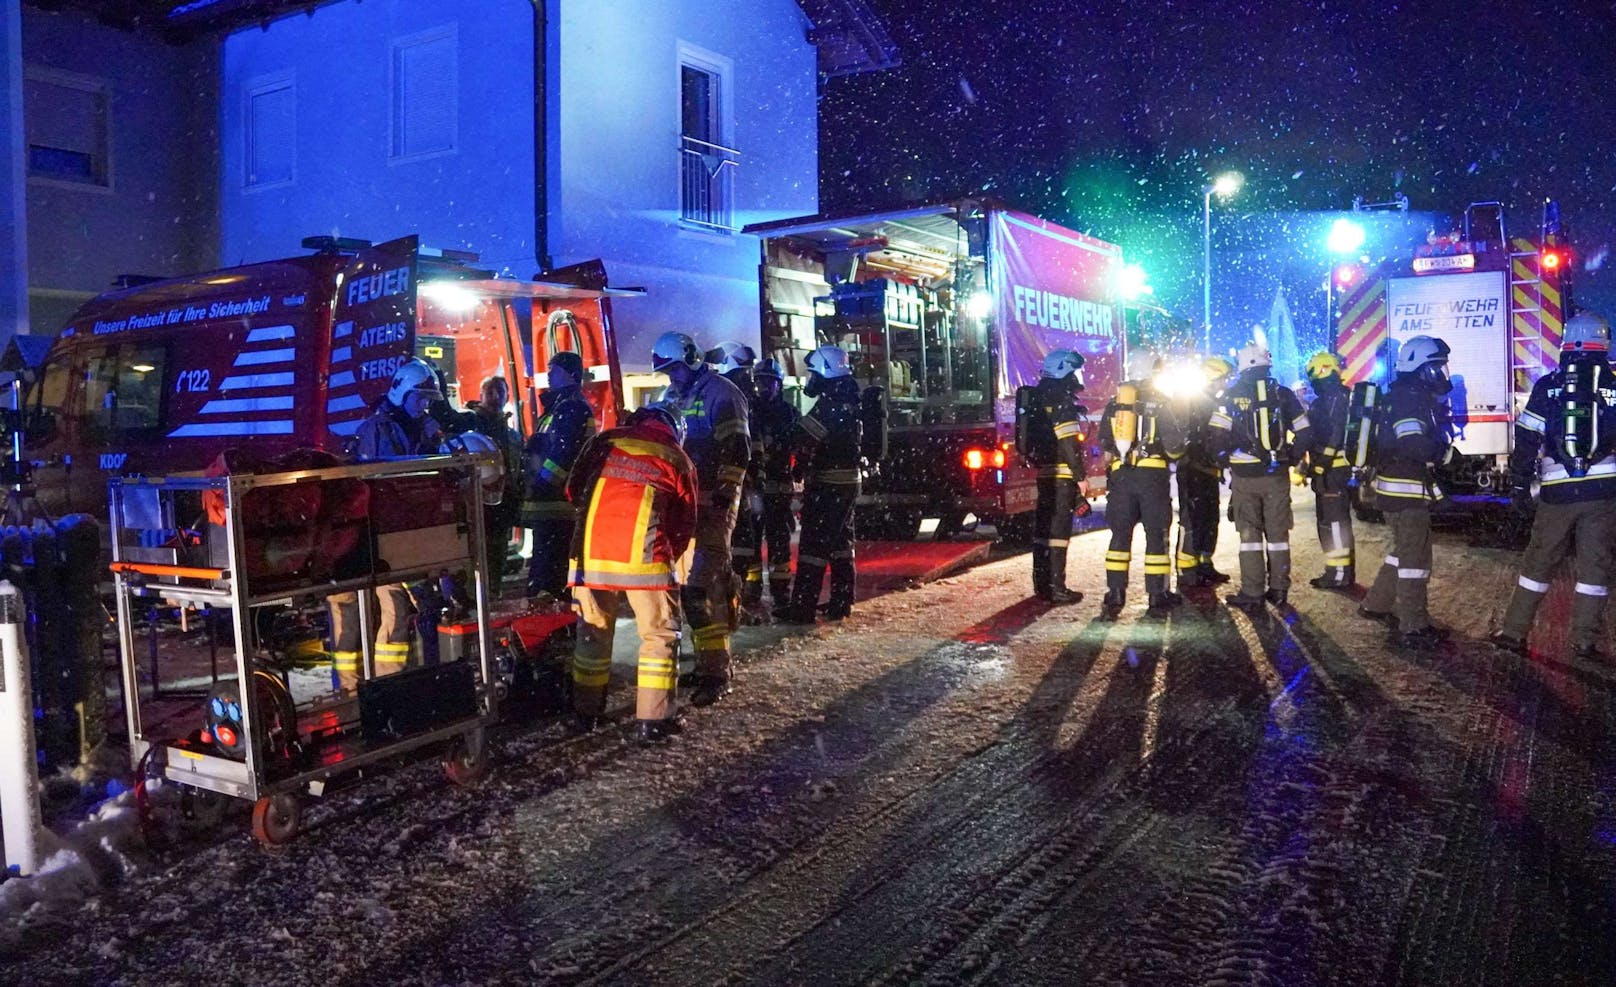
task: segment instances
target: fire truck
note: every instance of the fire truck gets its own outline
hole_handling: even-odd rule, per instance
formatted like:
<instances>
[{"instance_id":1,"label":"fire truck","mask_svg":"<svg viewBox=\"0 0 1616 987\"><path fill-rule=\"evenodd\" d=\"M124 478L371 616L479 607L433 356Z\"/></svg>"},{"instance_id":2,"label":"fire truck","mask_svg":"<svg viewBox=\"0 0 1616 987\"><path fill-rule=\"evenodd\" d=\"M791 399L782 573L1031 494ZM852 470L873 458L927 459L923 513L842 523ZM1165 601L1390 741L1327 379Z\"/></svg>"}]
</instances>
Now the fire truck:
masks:
<instances>
[{"instance_id":1,"label":"fire truck","mask_svg":"<svg viewBox=\"0 0 1616 987\"><path fill-rule=\"evenodd\" d=\"M1536 379L1557 366L1564 321L1571 305L1570 259L1554 202L1547 203L1535 237L1510 234L1499 202L1475 203L1466 208L1460 229L1447 236L1433 233L1411 255L1391 258L1368 270L1346 269L1358 277L1343 292L1337 315L1336 346L1347 384L1370 381L1388 384L1398 346L1413 335L1431 335L1442 339L1451 347L1450 370L1455 386L1449 398L1457 455L1440 473L1441 485L1455 503L1508 499L1508 456L1512 450L1515 418L1524 407Z\"/></svg>"},{"instance_id":2,"label":"fire truck","mask_svg":"<svg viewBox=\"0 0 1616 987\"><path fill-rule=\"evenodd\" d=\"M84 304L38 360L34 346L7 349L7 368L30 380L21 421L39 509L54 516L77 510L104 515L109 477L200 472L228 449L266 460L302 447L341 453L372 407L385 394L397 365L419 355L442 369L450 402L476 394L484 377L505 376L521 431L531 432L549 355L564 349L582 353L588 374L585 392L608 426L621 406L621 378L611 320L611 300L640 292L606 287L604 270L595 262L564 270L554 282L505 279L475 267L476 254L423 247L414 236L383 243L316 237L304 241L305 255L170 279L133 278Z\"/></svg>"},{"instance_id":3,"label":"fire truck","mask_svg":"<svg viewBox=\"0 0 1616 987\"><path fill-rule=\"evenodd\" d=\"M1120 247L984 200L966 199L876 214L808 217L748 226L761 241L763 349L798 374L808 353L827 342L845 347L861 385L884 389L887 451L864 489L861 536L912 539L925 517L938 517L940 534L956 527L970 513L1015 536L1029 526L1036 497L1034 468L1014 450L1015 389L1036 382L1044 355L1063 347L1083 353L1091 422L1122 378L1125 340L1116 280L1123 263ZM1093 486L1104 488L1103 464L1093 428L1086 437Z\"/></svg>"}]
</instances>

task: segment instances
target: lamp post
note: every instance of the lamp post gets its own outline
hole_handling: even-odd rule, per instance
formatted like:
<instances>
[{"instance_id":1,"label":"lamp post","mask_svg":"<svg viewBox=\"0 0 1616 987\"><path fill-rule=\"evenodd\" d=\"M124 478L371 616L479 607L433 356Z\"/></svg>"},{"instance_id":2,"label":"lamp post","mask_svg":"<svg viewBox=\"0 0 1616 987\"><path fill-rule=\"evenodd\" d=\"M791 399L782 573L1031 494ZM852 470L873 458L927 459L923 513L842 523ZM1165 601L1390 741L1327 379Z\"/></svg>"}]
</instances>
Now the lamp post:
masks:
<instances>
[{"instance_id":1,"label":"lamp post","mask_svg":"<svg viewBox=\"0 0 1616 987\"><path fill-rule=\"evenodd\" d=\"M1334 334L1334 290L1338 274L1335 258L1355 253L1364 244L1365 232L1361 225L1349 219L1341 218L1334 221L1326 240L1326 246L1331 256L1326 283L1326 314L1325 337L1326 343L1333 352L1335 347Z\"/></svg>"},{"instance_id":2,"label":"lamp post","mask_svg":"<svg viewBox=\"0 0 1616 987\"><path fill-rule=\"evenodd\" d=\"M1203 250L1203 348L1206 354L1211 354L1211 329L1210 312L1211 284L1210 280L1211 224L1210 204L1214 194L1225 198L1235 193L1241 186L1244 178L1237 172L1228 172L1218 176L1212 183L1203 187L1203 217L1204 221Z\"/></svg>"}]
</instances>

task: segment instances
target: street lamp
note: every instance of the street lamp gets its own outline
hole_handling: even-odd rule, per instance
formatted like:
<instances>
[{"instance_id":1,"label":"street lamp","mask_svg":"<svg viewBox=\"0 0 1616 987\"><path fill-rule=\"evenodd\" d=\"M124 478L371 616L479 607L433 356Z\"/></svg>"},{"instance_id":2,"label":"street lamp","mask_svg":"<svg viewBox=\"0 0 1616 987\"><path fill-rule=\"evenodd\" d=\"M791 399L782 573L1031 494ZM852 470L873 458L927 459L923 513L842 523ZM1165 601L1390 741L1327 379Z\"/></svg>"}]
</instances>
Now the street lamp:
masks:
<instances>
[{"instance_id":1,"label":"street lamp","mask_svg":"<svg viewBox=\"0 0 1616 987\"><path fill-rule=\"evenodd\" d=\"M1332 256L1345 256L1353 254L1361 248L1365 240L1365 231L1361 225L1349 219L1339 218L1334 222L1326 239L1326 248ZM1326 292L1326 324L1325 328L1326 344L1333 352L1335 331L1334 292L1339 271L1333 258L1327 271Z\"/></svg>"},{"instance_id":2,"label":"street lamp","mask_svg":"<svg viewBox=\"0 0 1616 987\"><path fill-rule=\"evenodd\" d=\"M1203 315L1204 353L1212 353L1211 343L1210 300L1211 296L1210 277L1210 246L1211 218L1210 205L1213 194L1225 199L1239 190L1244 178L1239 172L1227 172L1220 175L1210 184L1203 187L1203 207L1204 227L1203 250Z\"/></svg>"}]
</instances>

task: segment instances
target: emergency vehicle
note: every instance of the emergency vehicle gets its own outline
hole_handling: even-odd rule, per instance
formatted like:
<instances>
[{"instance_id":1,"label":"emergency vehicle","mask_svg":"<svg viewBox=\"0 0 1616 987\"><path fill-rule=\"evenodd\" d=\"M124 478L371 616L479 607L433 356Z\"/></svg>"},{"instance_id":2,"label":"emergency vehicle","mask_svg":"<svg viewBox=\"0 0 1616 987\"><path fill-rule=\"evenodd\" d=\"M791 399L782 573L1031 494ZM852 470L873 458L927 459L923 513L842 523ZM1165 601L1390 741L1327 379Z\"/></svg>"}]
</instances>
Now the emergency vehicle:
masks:
<instances>
[{"instance_id":1,"label":"emergency vehicle","mask_svg":"<svg viewBox=\"0 0 1616 987\"><path fill-rule=\"evenodd\" d=\"M1043 358L1051 349L1066 348L1082 353L1091 422L1122 379L1125 341L1117 281L1123 264L1120 247L987 201L968 199L877 214L809 217L747 226L761 241L763 351L801 375L806 354L825 342L846 348L860 384L886 390L887 451L861 497L861 536L911 538L924 517L939 517L941 532L956 526L968 512L1010 533L1028 527L1036 500L1035 469L1014 450L1016 388L1036 382ZM1103 463L1093 429L1086 437L1092 485L1104 487Z\"/></svg>"},{"instance_id":2,"label":"emergency vehicle","mask_svg":"<svg viewBox=\"0 0 1616 987\"><path fill-rule=\"evenodd\" d=\"M532 430L549 355L562 349L581 352L588 372L586 395L609 426L621 404L621 377L611 323L611 301L639 291L608 288L598 262L558 272L574 283L504 279L474 267L476 254L421 247L414 236L379 244L320 236L303 241L309 254L171 279L132 279L86 303L60 332L39 365L21 369L33 380L26 397L26 450L40 507L52 516L74 511L104 514L109 477L203 472L226 449L265 459L309 447L341 453L374 404L384 396L396 367L414 354L442 369L451 406L476 395L483 378L500 374L509 382L513 413L524 435Z\"/></svg>"},{"instance_id":3,"label":"emergency vehicle","mask_svg":"<svg viewBox=\"0 0 1616 987\"><path fill-rule=\"evenodd\" d=\"M1333 273L1339 285L1348 277L1338 311L1336 346L1347 384L1369 381L1387 386L1398 346L1413 335L1441 337L1452 350L1448 367L1455 387L1449 396L1456 456L1438 475L1443 489L1458 501L1508 499L1508 457L1513 447L1515 418L1524 407L1536 379L1557 367L1564 322L1571 304L1570 265L1555 203L1547 202L1537 238L1509 235L1500 203L1474 203L1466 208L1460 230L1444 237L1434 233L1411 255L1390 259L1368 270L1350 266Z\"/></svg>"}]
</instances>

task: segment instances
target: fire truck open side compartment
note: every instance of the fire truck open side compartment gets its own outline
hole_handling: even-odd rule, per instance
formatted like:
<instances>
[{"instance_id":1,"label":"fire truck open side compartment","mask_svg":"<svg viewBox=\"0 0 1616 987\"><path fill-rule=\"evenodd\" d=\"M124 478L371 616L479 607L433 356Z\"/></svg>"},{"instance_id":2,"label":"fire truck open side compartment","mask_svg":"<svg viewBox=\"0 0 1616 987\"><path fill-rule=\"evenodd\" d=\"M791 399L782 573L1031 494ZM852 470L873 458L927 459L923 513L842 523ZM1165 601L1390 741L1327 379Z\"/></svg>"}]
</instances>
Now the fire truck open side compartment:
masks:
<instances>
[{"instance_id":1,"label":"fire truck open side compartment","mask_svg":"<svg viewBox=\"0 0 1616 987\"><path fill-rule=\"evenodd\" d=\"M1343 295L1338 311L1336 346L1348 384L1369 380L1384 386L1392 380L1399 345L1415 335L1436 336L1451 347L1450 372L1455 386L1449 399L1456 456L1438 471L1438 482L1454 505L1508 501L1508 459L1513 446L1515 419L1524 407L1536 380L1557 367L1563 326L1571 306L1570 266L1555 204L1547 203L1536 238L1509 234L1499 203L1473 203L1466 209L1460 229L1450 236L1433 235L1411 255L1385 260Z\"/></svg>"},{"instance_id":2,"label":"fire truck open side compartment","mask_svg":"<svg viewBox=\"0 0 1616 987\"><path fill-rule=\"evenodd\" d=\"M1036 381L1043 357L1053 348L1071 348L1083 354L1093 419L1121 379L1124 336L1115 283L1121 250L1110 244L982 201L967 200L873 215L788 220L747 227L761 239L763 349L796 377L806 376L805 356L820 344L833 343L846 349L860 385L884 388L888 429L886 453L865 486L859 522L861 537L912 538L925 517L939 518L939 532L947 532L968 513L997 526L1002 534L1027 528L1036 499L1035 470L1014 449L1015 389ZM1092 428L1088 437L1092 483L1103 487L1101 461Z\"/></svg>"},{"instance_id":3,"label":"fire truck open side compartment","mask_svg":"<svg viewBox=\"0 0 1616 987\"><path fill-rule=\"evenodd\" d=\"M265 844L283 843L297 833L303 795L320 795L329 780L382 760L442 751L448 777L463 784L479 777L487 766L486 729L498 717L498 693L488 619L489 583L476 560L482 557L482 487L478 472L498 464L494 456L459 455L279 473L113 479L109 491L117 629L132 757L136 767L192 789L254 801L253 832ZM155 734L143 714L144 642L136 643L136 609L161 599L229 612L235 678L218 680L176 737L170 725ZM427 581L445 570L467 572L480 631L475 657L376 677L369 598L376 586ZM325 693L299 703L277 670L262 663L254 612L348 592L358 593L362 677L357 694ZM163 683L149 682L154 698Z\"/></svg>"}]
</instances>

